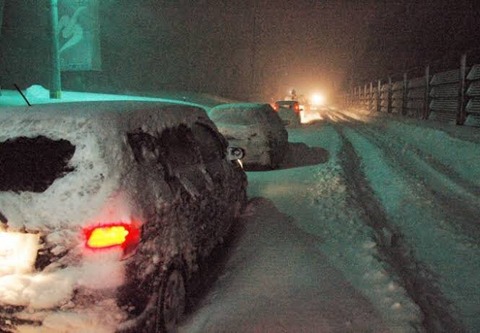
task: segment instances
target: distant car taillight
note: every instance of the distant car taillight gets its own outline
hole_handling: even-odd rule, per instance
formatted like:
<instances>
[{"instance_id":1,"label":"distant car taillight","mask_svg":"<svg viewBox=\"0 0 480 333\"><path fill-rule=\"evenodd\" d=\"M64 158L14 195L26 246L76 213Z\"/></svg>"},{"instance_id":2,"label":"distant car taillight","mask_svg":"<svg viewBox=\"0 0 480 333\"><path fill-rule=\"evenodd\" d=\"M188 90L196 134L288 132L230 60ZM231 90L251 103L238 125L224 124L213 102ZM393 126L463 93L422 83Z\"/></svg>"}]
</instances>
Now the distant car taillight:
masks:
<instances>
[{"instance_id":1,"label":"distant car taillight","mask_svg":"<svg viewBox=\"0 0 480 333\"><path fill-rule=\"evenodd\" d=\"M295 103L294 106L294 111L295 113L299 113L300 111L300 107L298 103Z\"/></svg>"},{"instance_id":2,"label":"distant car taillight","mask_svg":"<svg viewBox=\"0 0 480 333\"><path fill-rule=\"evenodd\" d=\"M138 228L132 224L120 223L114 223L112 224L101 225L90 228L84 230L86 241L85 245L88 249L97 250L119 247L123 249L126 255L134 250L140 239L140 232Z\"/></svg>"},{"instance_id":3,"label":"distant car taillight","mask_svg":"<svg viewBox=\"0 0 480 333\"><path fill-rule=\"evenodd\" d=\"M271 107L275 110L274 111L278 112L279 110L279 105L275 103L271 105L273 106Z\"/></svg>"}]
</instances>

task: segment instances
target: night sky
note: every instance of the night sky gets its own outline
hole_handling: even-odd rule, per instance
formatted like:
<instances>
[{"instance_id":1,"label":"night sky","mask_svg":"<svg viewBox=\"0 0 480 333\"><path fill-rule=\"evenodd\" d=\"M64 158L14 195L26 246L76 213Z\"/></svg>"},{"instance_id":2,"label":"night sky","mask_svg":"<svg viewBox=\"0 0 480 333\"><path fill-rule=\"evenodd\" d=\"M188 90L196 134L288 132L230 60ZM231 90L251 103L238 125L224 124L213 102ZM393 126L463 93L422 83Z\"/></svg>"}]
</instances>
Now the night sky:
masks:
<instances>
[{"instance_id":1,"label":"night sky","mask_svg":"<svg viewBox=\"0 0 480 333\"><path fill-rule=\"evenodd\" d=\"M109 92L151 92L168 89L213 93L233 98L269 100L279 98L293 88L305 94L315 90L334 92L354 84L376 79L433 63L444 66L455 66L462 52L469 50L472 62L476 54L475 43L480 40L479 11L475 1L448 1L444 0L415 2L403 0L391 1L313 1L305 0L293 1L279 0L217 1L101 0L100 5L100 22L102 70L93 72L70 72L61 74L64 88ZM0 75L2 87L8 86L13 78L22 86L33 84L49 85L49 65L48 0L26 0L21 3L5 2L1 44L4 60L0 68L4 73L7 66L11 75Z\"/></svg>"}]
</instances>

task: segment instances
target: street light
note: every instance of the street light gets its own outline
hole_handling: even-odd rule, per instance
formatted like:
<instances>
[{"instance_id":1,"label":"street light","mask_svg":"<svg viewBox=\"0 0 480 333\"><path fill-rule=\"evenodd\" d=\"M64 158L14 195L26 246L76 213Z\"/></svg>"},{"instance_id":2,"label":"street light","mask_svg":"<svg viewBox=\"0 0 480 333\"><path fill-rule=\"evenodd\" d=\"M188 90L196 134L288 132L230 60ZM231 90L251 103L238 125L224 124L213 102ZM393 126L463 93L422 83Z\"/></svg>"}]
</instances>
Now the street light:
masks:
<instances>
[{"instance_id":1,"label":"street light","mask_svg":"<svg viewBox=\"0 0 480 333\"><path fill-rule=\"evenodd\" d=\"M51 0L51 35L52 39L51 48L51 55L52 67L50 93L50 99L61 99L61 83L60 62L59 51L58 28L58 0Z\"/></svg>"}]
</instances>

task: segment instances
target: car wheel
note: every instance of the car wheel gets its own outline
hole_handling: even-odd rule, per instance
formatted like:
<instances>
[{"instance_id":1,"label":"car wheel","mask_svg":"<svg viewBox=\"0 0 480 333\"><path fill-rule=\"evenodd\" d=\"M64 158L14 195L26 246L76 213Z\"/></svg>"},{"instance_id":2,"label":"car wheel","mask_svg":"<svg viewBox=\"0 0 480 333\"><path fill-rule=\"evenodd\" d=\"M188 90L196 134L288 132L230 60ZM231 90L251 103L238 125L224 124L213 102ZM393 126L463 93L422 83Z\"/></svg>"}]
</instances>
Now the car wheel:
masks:
<instances>
[{"instance_id":1,"label":"car wheel","mask_svg":"<svg viewBox=\"0 0 480 333\"><path fill-rule=\"evenodd\" d=\"M160 295L157 307L157 333L166 333L175 332L177 324L183 314L185 309L186 299L185 281L181 270L173 267L167 274L160 287Z\"/></svg>"}]
</instances>

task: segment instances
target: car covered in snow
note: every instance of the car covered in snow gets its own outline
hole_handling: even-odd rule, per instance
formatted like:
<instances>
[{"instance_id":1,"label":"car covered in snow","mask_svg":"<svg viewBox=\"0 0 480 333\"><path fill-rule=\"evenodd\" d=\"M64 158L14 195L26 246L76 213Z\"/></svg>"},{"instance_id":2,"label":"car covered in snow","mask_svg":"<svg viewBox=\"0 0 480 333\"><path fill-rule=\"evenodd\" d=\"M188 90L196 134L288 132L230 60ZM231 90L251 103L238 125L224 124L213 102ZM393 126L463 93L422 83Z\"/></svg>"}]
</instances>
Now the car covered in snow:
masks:
<instances>
[{"instance_id":1,"label":"car covered in snow","mask_svg":"<svg viewBox=\"0 0 480 333\"><path fill-rule=\"evenodd\" d=\"M301 124L301 116L303 111L302 107L298 101L294 100L281 100L275 102L273 106L274 109L287 126L293 126L291 127L297 126Z\"/></svg>"},{"instance_id":2,"label":"car covered in snow","mask_svg":"<svg viewBox=\"0 0 480 333\"><path fill-rule=\"evenodd\" d=\"M227 152L227 142L203 109L190 106L150 102L92 102L47 104L28 107L8 107L0 110L0 332L171 332L183 312L189 289L201 265L228 234L246 204L246 176L238 161Z\"/></svg>"},{"instance_id":3,"label":"car covered in snow","mask_svg":"<svg viewBox=\"0 0 480 333\"><path fill-rule=\"evenodd\" d=\"M254 168L276 168L283 160L288 148L288 133L282 121L277 114L269 104L253 103L231 103L217 105L209 110L208 114L228 141L231 146L239 147L243 148L245 154L242 160L241 160L247 170Z\"/></svg>"}]
</instances>

